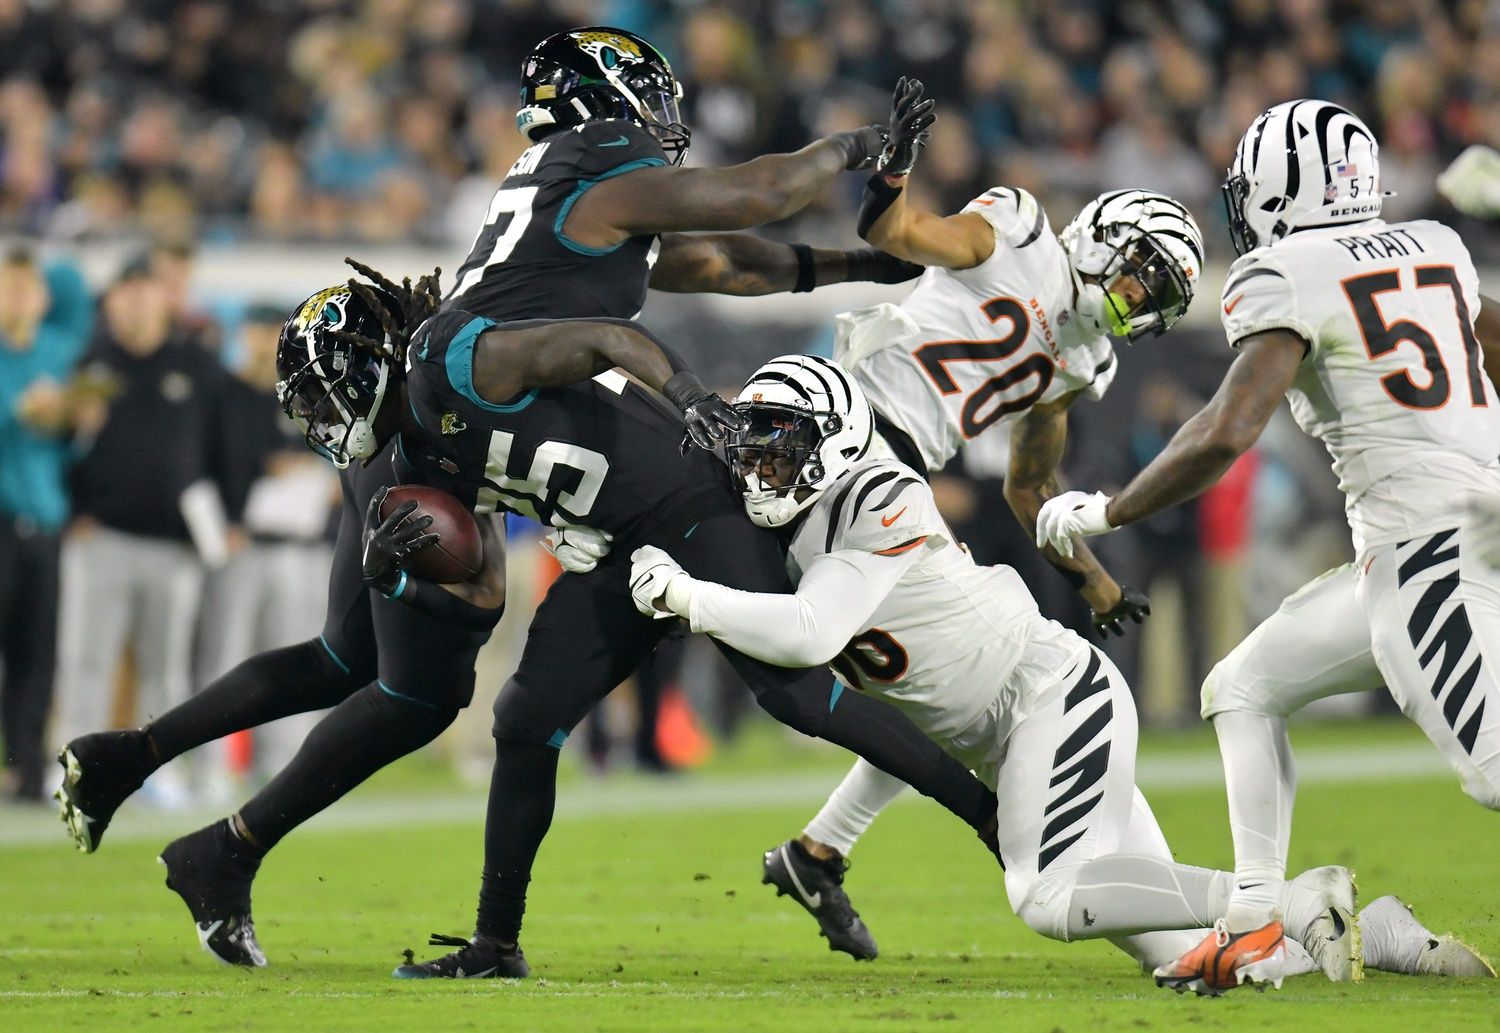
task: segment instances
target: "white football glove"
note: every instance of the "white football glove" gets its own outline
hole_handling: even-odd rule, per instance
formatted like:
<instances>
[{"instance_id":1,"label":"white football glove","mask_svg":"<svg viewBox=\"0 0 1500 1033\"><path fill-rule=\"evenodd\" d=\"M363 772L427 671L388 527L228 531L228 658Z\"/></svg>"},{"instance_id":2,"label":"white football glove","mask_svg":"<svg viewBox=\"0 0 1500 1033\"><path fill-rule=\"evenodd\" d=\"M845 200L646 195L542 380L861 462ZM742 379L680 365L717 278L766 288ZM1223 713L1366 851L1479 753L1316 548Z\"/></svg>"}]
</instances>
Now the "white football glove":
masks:
<instances>
[{"instance_id":1,"label":"white football glove","mask_svg":"<svg viewBox=\"0 0 1500 1033\"><path fill-rule=\"evenodd\" d=\"M631 588L632 597L640 613L659 619L667 619L681 615L666 607L668 587L676 577L690 577L671 556L662 549L647 545L639 548L632 553Z\"/></svg>"},{"instance_id":2,"label":"white football glove","mask_svg":"<svg viewBox=\"0 0 1500 1033\"><path fill-rule=\"evenodd\" d=\"M1105 515L1110 497L1102 493L1088 493L1080 491L1069 491L1046 502L1038 514L1036 525L1036 543L1039 548L1049 545L1062 557L1072 557L1074 549L1072 537L1088 537L1106 533L1113 529Z\"/></svg>"},{"instance_id":3,"label":"white football glove","mask_svg":"<svg viewBox=\"0 0 1500 1033\"><path fill-rule=\"evenodd\" d=\"M591 572L601 559L610 553L613 536L608 532L582 526L570 526L551 529L542 540L543 547L556 558L560 565L568 572L581 574Z\"/></svg>"},{"instance_id":4,"label":"white football glove","mask_svg":"<svg viewBox=\"0 0 1500 1033\"><path fill-rule=\"evenodd\" d=\"M1500 215L1500 154L1490 147L1475 143L1460 154L1436 180L1437 189L1458 209L1473 218L1488 219Z\"/></svg>"}]
</instances>

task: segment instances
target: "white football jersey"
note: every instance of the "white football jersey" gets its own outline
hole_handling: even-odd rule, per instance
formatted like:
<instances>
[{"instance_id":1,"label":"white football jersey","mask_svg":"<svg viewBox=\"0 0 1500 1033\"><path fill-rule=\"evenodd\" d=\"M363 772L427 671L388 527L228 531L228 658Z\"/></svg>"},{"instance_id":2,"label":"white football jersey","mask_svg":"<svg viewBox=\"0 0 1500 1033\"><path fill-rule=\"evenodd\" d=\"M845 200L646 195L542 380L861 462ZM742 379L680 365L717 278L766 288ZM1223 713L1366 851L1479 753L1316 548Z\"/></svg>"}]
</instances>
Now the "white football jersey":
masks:
<instances>
[{"instance_id":1,"label":"white football jersey","mask_svg":"<svg viewBox=\"0 0 1500 1033\"><path fill-rule=\"evenodd\" d=\"M974 769L995 765L1012 725L1027 713L1029 688L1057 679L1088 653L1082 639L1039 614L1037 605L1015 571L1006 566L980 567L956 542L938 512L930 487L916 471L892 459L862 461L816 501L793 538L787 563L793 585L820 555L852 551L892 556L919 549L920 556L875 610L868 624L832 663L848 689L877 693L905 712L929 737Z\"/></svg>"},{"instance_id":2,"label":"white football jersey","mask_svg":"<svg viewBox=\"0 0 1500 1033\"><path fill-rule=\"evenodd\" d=\"M997 186L962 209L982 215L994 228L995 250L983 263L964 271L930 267L900 306L886 305L839 316L835 358L850 369L877 411L912 437L930 471L940 469L970 438L1041 403L1081 390L1095 400L1104 394L1116 371L1114 350L1108 337L1087 332L1073 314L1074 284L1066 253L1036 199L1026 191Z\"/></svg>"},{"instance_id":3,"label":"white football jersey","mask_svg":"<svg viewBox=\"0 0 1500 1033\"><path fill-rule=\"evenodd\" d=\"M1357 552L1453 526L1463 492L1500 493L1500 400L1485 374L1472 320L1479 306L1477 275L1467 250L1452 229L1430 220L1389 224L1374 218L1361 223L1300 231L1239 258L1227 274L1221 302L1222 323L1233 346L1252 334L1274 328L1291 329L1310 345L1288 396L1295 419L1304 431L1322 440L1333 458Z\"/></svg>"}]
</instances>

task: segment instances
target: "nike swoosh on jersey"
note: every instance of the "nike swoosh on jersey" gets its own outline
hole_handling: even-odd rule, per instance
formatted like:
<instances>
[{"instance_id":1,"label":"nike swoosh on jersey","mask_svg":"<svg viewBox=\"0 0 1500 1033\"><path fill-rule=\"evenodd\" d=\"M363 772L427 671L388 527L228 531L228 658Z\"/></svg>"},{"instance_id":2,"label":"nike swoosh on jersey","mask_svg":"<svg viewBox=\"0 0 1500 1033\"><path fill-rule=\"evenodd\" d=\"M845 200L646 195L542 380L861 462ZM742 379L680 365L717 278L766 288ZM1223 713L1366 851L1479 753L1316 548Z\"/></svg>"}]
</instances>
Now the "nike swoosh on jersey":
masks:
<instances>
[{"instance_id":1,"label":"nike swoosh on jersey","mask_svg":"<svg viewBox=\"0 0 1500 1033\"><path fill-rule=\"evenodd\" d=\"M1240 294L1229 303L1223 306L1224 315L1230 315L1244 297L1244 294Z\"/></svg>"},{"instance_id":2,"label":"nike swoosh on jersey","mask_svg":"<svg viewBox=\"0 0 1500 1033\"><path fill-rule=\"evenodd\" d=\"M889 527L905 512L908 507L903 506L901 510L890 516L881 518L881 523L883 527Z\"/></svg>"},{"instance_id":3,"label":"nike swoosh on jersey","mask_svg":"<svg viewBox=\"0 0 1500 1033\"><path fill-rule=\"evenodd\" d=\"M613 141L601 142L598 146L605 147L615 147L628 145L630 139L626 136L622 134L619 138Z\"/></svg>"}]
</instances>

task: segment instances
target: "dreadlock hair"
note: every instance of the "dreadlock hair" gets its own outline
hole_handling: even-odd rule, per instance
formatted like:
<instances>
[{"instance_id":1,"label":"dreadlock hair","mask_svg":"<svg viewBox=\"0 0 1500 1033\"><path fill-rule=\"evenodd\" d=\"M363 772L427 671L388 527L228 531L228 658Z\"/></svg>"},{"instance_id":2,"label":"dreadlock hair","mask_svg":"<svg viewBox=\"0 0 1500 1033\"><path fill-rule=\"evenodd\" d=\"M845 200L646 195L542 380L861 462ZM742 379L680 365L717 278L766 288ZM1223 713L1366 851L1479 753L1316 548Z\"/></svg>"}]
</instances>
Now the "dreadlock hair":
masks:
<instances>
[{"instance_id":1,"label":"dreadlock hair","mask_svg":"<svg viewBox=\"0 0 1500 1033\"><path fill-rule=\"evenodd\" d=\"M407 347L414 333L438 308L442 300L439 286L440 268L420 277L415 284L406 276L399 286L381 273L351 257L346 257L344 262L366 279L389 294L399 305L399 315L393 313L375 294L368 284L351 277L348 282L350 288L380 319L386 340L377 341L358 333L341 330L332 331L335 339L371 350L379 357L390 359L399 370L404 367Z\"/></svg>"}]
</instances>

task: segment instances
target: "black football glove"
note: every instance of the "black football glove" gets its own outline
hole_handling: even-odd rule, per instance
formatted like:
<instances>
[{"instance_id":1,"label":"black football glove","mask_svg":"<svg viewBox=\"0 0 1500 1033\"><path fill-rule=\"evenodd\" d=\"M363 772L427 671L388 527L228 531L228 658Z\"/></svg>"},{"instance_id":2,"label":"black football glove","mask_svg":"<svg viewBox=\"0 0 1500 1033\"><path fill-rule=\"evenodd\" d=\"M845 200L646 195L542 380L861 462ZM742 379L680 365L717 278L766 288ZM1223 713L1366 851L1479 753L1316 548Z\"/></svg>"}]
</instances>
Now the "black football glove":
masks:
<instances>
[{"instance_id":1,"label":"black football glove","mask_svg":"<svg viewBox=\"0 0 1500 1033\"><path fill-rule=\"evenodd\" d=\"M402 503L382 522L380 516L380 510L389 488L382 487L372 497L365 515L363 540L362 577L368 585L387 594L396 588L402 567L412 554L439 541L440 535L425 530L433 523L430 514L408 520L419 506L412 499Z\"/></svg>"},{"instance_id":2,"label":"black football glove","mask_svg":"<svg viewBox=\"0 0 1500 1033\"><path fill-rule=\"evenodd\" d=\"M872 168L888 145L889 133L885 126L871 125L858 129L834 134L828 138L843 148L845 155L845 168L850 171Z\"/></svg>"},{"instance_id":3,"label":"black football glove","mask_svg":"<svg viewBox=\"0 0 1500 1033\"><path fill-rule=\"evenodd\" d=\"M682 444L683 455L694 446L711 452L724 440L729 432L744 430L748 425L747 419L735 410L716 393L709 390L691 372L684 371L674 374L663 387L662 393L682 414L686 432Z\"/></svg>"},{"instance_id":4,"label":"black football glove","mask_svg":"<svg viewBox=\"0 0 1500 1033\"><path fill-rule=\"evenodd\" d=\"M888 176L904 176L910 173L915 164L920 150L927 142L929 129L935 120L934 101L923 97L924 85L919 79L899 78L893 95L889 137L878 163L878 172Z\"/></svg>"},{"instance_id":5,"label":"black football glove","mask_svg":"<svg viewBox=\"0 0 1500 1033\"><path fill-rule=\"evenodd\" d=\"M1103 613L1092 611L1091 615L1094 628L1102 639L1107 639L1110 632L1118 636L1123 636L1124 632L1123 622L1128 618L1138 624L1151 613L1149 600L1145 594L1121 584L1121 599L1112 609Z\"/></svg>"}]
</instances>

